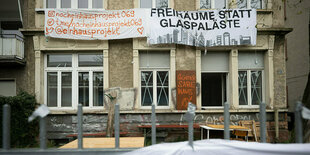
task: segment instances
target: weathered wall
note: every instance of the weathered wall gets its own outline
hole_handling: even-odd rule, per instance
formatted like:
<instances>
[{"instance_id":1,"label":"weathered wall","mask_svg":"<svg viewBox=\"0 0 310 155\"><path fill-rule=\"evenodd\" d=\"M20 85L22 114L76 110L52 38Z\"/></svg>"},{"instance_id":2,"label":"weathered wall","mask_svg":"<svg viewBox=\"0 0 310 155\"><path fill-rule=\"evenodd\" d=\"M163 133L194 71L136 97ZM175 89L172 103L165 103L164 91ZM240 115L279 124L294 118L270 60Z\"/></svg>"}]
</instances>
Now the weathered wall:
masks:
<instances>
[{"instance_id":1,"label":"weathered wall","mask_svg":"<svg viewBox=\"0 0 310 155\"><path fill-rule=\"evenodd\" d=\"M284 43L285 39L283 35L278 35L275 37L274 54L274 99L274 107L277 108L287 108L286 97L286 69L285 60Z\"/></svg>"},{"instance_id":2,"label":"weathered wall","mask_svg":"<svg viewBox=\"0 0 310 155\"><path fill-rule=\"evenodd\" d=\"M196 10L196 3L195 1L187 0L174 0L174 9L180 11L192 11Z\"/></svg>"},{"instance_id":3,"label":"weathered wall","mask_svg":"<svg viewBox=\"0 0 310 155\"><path fill-rule=\"evenodd\" d=\"M273 27L284 27L284 0L273 0L272 8L273 12Z\"/></svg>"},{"instance_id":4,"label":"weathered wall","mask_svg":"<svg viewBox=\"0 0 310 155\"><path fill-rule=\"evenodd\" d=\"M35 26L35 12L36 0L23 0L21 4L22 9L23 13L23 28L34 28Z\"/></svg>"},{"instance_id":5,"label":"weathered wall","mask_svg":"<svg viewBox=\"0 0 310 155\"><path fill-rule=\"evenodd\" d=\"M194 47L181 45L177 45L176 54L176 70L195 70L196 68L196 49Z\"/></svg>"},{"instance_id":6,"label":"weathered wall","mask_svg":"<svg viewBox=\"0 0 310 155\"><path fill-rule=\"evenodd\" d=\"M113 40L109 41L109 84L110 88L115 87L128 88L132 88L133 86L133 63L132 65L133 56L132 52L133 50L132 39L125 39L123 40Z\"/></svg>"},{"instance_id":7,"label":"weathered wall","mask_svg":"<svg viewBox=\"0 0 310 155\"><path fill-rule=\"evenodd\" d=\"M287 1L286 10L287 11L286 16L285 27L289 27L293 28L293 31L286 35L287 41L287 62L286 60L287 74L288 98L289 111L294 111L294 106L297 100L301 101L303 96L304 91L307 83L308 78L307 76L309 72L309 15L309 11L310 1L304 0L305 1L293 0Z\"/></svg>"},{"instance_id":8,"label":"weathered wall","mask_svg":"<svg viewBox=\"0 0 310 155\"><path fill-rule=\"evenodd\" d=\"M108 0L108 10L119 10L126 9L130 9L134 8L134 0Z\"/></svg>"}]
</instances>

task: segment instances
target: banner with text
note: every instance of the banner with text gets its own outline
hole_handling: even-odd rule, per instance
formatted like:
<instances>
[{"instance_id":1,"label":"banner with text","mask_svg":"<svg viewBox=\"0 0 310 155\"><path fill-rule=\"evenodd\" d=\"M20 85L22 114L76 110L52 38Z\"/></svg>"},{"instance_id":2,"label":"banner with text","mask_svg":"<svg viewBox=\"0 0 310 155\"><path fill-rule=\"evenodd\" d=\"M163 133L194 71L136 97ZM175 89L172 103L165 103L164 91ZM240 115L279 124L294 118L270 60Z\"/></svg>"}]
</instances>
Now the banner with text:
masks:
<instances>
[{"instance_id":1,"label":"banner with text","mask_svg":"<svg viewBox=\"0 0 310 155\"><path fill-rule=\"evenodd\" d=\"M256 9L245 9L223 10L192 11L177 11L169 8L163 9L152 8L151 11L149 23L152 27L148 33L148 43L151 44L172 44L171 43L205 47L216 46L248 45L255 45L257 32L256 27Z\"/></svg>"},{"instance_id":2,"label":"banner with text","mask_svg":"<svg viewBox=\"0 0 310 155\"><path fill-rule=\"evenodd\" d=\"M150 9L109 10L90 10L68 9L45 9L45 35L49 37L73 39L92 40L98 39L101 40L120 39L142 37L147 37L148 44L180 44L205 47L218 46L249 45L255 45L257 32L256 25L256 9L213 10L201 11L177 11L170 8L161 9L155 8Z\"/></svg>"},{"instance_id":3,"label":"banner with text","mask_svg":"<svg viewBox=\"0 0 310 155\"><path fill-rule=\"evenodd\" d=\"M146 12L151 11L148 9L141 9L119 10L89 10L67 9L45 9L45 36L57 38L77 39L86 40L92 40L97 39L101 40L116 39L142 37L146 37L145 31L147 15Z\"/></svg>"}]
</instances>

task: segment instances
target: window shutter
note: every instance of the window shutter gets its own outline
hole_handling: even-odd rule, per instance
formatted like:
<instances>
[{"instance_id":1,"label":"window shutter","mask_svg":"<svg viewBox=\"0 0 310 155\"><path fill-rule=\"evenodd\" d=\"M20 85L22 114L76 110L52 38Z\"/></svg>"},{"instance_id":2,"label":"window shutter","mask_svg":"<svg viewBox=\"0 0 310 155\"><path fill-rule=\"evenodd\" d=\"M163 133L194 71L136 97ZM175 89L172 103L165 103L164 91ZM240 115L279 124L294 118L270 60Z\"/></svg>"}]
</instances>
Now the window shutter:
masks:
<instances>
[{"instance_id":1,"label":"window shutter","mask_svg":"<svg viewBox=\"0 0 310 155\"><path fill-rule=\"evenodd\" d=\"M260 69L264 68L264 56L263 52L239 52L238 55L238 69Z\"/></svg>"},{"instance_id":2,"label":"window shutter","mask_svg":"<svg viewBox=\"0 0 310 155\"><path fill-rule=\"evenodd\" d=\"M156 51L148 52L150 51L141 51L143 52L139 52L139 62L140 68L169 68L170 66L170 52Z\"/></svg>"},{"instance_id":3,"label":"window shutter","mask_svg":"<svg viewBox=\"0 0 310 155\"><path fill-rule=\"evenodd\" d=\"M212 52L207 52L205 55L204 52L202 52L201 57L201 71L204 72L229 72L229 53L227 52L218 52L210 51Z\"/></svg>"}]
</instances>

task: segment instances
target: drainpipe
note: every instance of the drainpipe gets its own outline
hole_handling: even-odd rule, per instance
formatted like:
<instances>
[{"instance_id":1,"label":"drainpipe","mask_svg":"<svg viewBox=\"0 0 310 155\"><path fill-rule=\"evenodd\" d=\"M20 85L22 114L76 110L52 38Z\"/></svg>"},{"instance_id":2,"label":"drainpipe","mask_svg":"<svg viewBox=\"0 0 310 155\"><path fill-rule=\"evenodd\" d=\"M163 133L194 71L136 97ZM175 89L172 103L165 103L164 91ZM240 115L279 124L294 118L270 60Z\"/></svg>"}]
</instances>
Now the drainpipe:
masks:
<instances>
[{"instance_id":1,"label":"drainpipe","mask_svg":"<svg viewBox=\"0 0 310 155\"><path fill-rule=\"evenodd\" d=\"M274 112L275 122L275 141L278 141L279 139L279 109L277 108L276 107Z\"/></svg>"},{"instance_id":2,"label":"drainpipe","mask_svg":"<svg viewBox=\"0 0 310 155\"><path fill-rule=\"evenodd\" d=\"M18 5L20 18L22 25L23 27L23 22L22 13L21 9L20 0L18 0Z\"/></svg>"}]
</instances>

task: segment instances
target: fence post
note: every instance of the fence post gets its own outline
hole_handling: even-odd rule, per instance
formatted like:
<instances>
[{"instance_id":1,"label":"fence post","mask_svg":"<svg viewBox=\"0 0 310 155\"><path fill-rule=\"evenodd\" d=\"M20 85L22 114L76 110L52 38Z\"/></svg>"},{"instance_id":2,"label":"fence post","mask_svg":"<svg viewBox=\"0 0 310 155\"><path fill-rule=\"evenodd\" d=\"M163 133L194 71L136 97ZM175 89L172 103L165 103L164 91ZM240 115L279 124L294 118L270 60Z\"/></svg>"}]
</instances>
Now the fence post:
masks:
<instances>
[{"instance_id":1,"label":"fence post","mask_svg":"<svg viewBox=\"0 0 310 155\"><path fill-rule=\"evenodd\" d=\"M120 124L119 120L120 122L119 117L119 105L120 104L116 103L115 108L115 113L114 117L115 121L114 127L115 131L114 135L115 133L115 148L119 148L120 146L119 147L120 141L119 142L120 136Z\"/></svg>"},{"instance_id":2,"label":"fence post","mask_svg":"<svg viewBox=\"0 0 310 155\"><path fill-rule=\"evenodd\" d=\"M40 149L44 150L45 149L47 148L46 143L46 117L40 117Z\"/></svg>"},{"instance_id":3,"label":"fence post","mask_svg":"<svg viewBox=\"0 0 310 155\"><path fill-rule=\"evenodd\" d=\"M78 104L78 112L77 116L78 126L78 149L83 149L83 111L82 104Z\"/></svg>"},{"instance_id":4,"label":"fence post","mask_svg":"<svg viewBox=\"0 0 310 155\"><path fill-rule=\"evenodd\" d=\"M151 137L152 145L155 145L156 143L156 117L155 108L155 104L152 104L152 113L151 117L152 125L152 133Z\"/></svg>"},{"instance_id":5,"label":"fence post","mask_svg":"<svg viewBox=\"0 0 310 155\"><path fill-rule=\"evenodd\" d=\"M3 127L2 136L2 141L3 149L6 150L10 149L10 123L11 125L10 121L11 111L10 105L6 104L4 105L3 106L3 116L2 129Z\"/></svg>"},{"instance_id":6,"label":"fence post","mask_svg":"<svg viewBox=\"0 0 310 155\"><path fill-rule=\"evenodd\" d=\"M195 114L196 106L190 102L188 104L187 111L186 116L185 114L186 119L188 122L188 138L189 144L193 149L193 143L194 139L193 134L193 126Z\"/></svg>"},{"instance_id":7,"label":"fence post","mask_svg":"<svg viewBox=\"0 0 310 155\"><path fill-rule=\"evenodd\" d=\"M262 143L266 143L266 103L262 102L260 104L260 142Z\"/></svg>"},{"instance_id":8,"label":"fence post","mask_svg":"<svg viewBox=\"0 0 310 155\"><path fill-rule=\"evenodd\" d=\"M302 120L301 113L302 107L302 103L299 101L298 100L295 108L295 142L298 143L303 143L303 133Z\"/></svg>"},{"instance_id":9,"label":"fence post","mask_svg":"<svg viewBox=\"0 0 310 155\"><path fill-rule=\"evenodd\" d=\"M229 129L230 121L230 115L229 110L230 106L228 102L225 102L224 105L224 139L229 140L230 138L230 133Z\"/></svg>"}]
</instances>

